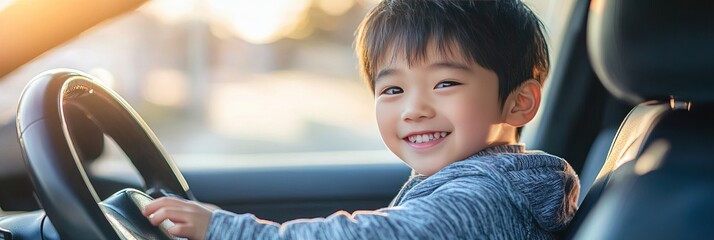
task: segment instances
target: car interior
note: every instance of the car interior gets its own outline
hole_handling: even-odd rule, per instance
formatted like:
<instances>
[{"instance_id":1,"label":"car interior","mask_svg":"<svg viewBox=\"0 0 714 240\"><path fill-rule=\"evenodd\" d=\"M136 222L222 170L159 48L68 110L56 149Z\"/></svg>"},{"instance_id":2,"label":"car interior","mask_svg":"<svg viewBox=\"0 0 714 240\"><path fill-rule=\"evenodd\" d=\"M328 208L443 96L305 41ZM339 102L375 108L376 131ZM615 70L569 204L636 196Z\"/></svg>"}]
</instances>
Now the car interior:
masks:
<instances>
[{"instance_id":1,"label":"car interior","mask_svg":"<svg viewBox=\"0 0 714 240\"><path fill-rule=\"evenodd\" d=\"M525 127L522 140L531 149L539 149L567 159L579 175L581 183L580 206L568 228L558 233L561 239L706 239L713 226L714 177L710 174L714 165L704 153L711 144L714 93L709 83L714 76L714 28L714 3L705 1L634 0L630 1L596 0L577 0L565 29L558 57L551 70L538 123ZM19 174L0 175L0 231L0 239L114 239L128 236L167 239L166 233L148 226L145 218L136 215L136 208L145 204L148 197L175 196L207 202L233 212L250 212L261 218L281 222L297 218L324 217L338 210L376 209L387 205L410 174L409 168L400 162L247 167L223 162L187 166L174 163L150 128L122 98L110 89L93 83L92 77L73 70L61 69L40 73L26 89L19 103L17 121L0 126L0 153L25 164L6 168L28 168ZM102 135L109 135L133 163L138 179L117 178L94 173L90 167L108 143Z\"/></svg>"}]
</instances>

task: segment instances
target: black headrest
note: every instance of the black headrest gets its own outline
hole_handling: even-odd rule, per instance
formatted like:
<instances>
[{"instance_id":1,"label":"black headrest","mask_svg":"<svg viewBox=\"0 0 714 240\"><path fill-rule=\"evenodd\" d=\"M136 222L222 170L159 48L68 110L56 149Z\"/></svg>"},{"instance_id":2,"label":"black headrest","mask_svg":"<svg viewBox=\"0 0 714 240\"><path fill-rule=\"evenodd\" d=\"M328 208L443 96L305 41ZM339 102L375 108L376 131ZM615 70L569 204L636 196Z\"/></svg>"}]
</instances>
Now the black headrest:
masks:
<instances>
[{"instance_id":1,"label":"black headrest","mask_svg":"<svg viewBox=\"0 0 714 240\"><path fill-rule=\"evenodd\" d=\"M607 89L618 97L638 104L645 100L666 99L673 95L677 99L701 103L714 101L714 1L704 0L592 0L588 23L588 47L594 69Z\"/></svg>"}]
</instances>

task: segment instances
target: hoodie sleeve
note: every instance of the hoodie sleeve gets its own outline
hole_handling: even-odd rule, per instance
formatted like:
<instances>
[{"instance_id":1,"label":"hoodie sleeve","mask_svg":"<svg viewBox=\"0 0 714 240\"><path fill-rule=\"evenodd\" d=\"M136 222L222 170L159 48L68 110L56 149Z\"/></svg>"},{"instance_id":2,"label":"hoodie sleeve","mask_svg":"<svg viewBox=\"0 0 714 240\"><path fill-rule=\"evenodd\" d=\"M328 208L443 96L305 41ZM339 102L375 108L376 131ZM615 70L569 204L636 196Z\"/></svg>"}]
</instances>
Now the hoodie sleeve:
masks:
<instances>
[{"instance_id":1,"label":"hoodie sleeve","mask_svg":"<svg viewBox=\"0 0 714 240\"><path fill-rule=\"evenodd\" d=\"M326 218L302 219L279 224L257 218L251 214L236 214L219 210L213 214L207 234L207 239L379 239L430 239L473 238L497 235L508 238L524 236L510 236L504 228L518 226L518 222L523 220L522 216L501 192L493 180L484 182L484 179L471 178L449 181L428 195L419 197L404 202L401 206L385 208L373 211L358 211L351 214L341 211Z\"/></svg>"}]
</instances>

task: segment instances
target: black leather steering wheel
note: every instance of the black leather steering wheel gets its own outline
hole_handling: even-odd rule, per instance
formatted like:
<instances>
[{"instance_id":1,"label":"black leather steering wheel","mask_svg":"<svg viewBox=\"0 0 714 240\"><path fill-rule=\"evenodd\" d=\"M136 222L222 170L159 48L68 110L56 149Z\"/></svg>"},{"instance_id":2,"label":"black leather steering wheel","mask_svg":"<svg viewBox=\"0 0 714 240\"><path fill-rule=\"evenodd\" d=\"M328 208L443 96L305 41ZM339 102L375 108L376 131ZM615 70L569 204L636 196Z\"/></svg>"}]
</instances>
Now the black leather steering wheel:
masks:
<instances>
[{"instance_id":1,"label":"black leather steering wheel","mask_svg":"<svg viewBox=\"0 0 714 240\"><path fill-rule=\"evenodd\" d=\"M33 79L24 90L18 106L17 127L26 165L40 204L63 239L171 239L170 235L161 229L153 226L139 212L153 197L172 196L195 200L184 178L154 134L134 110L116 93L100 84L87 74L70 69L59 69L42 73ZM88 118L100 128L102 132L115 140L129 158L144 180L145 192L133 189L124 189L101 203L83 167L77 139L73 139L71 121L80 117Z\"/></svg>"}]
</instances>

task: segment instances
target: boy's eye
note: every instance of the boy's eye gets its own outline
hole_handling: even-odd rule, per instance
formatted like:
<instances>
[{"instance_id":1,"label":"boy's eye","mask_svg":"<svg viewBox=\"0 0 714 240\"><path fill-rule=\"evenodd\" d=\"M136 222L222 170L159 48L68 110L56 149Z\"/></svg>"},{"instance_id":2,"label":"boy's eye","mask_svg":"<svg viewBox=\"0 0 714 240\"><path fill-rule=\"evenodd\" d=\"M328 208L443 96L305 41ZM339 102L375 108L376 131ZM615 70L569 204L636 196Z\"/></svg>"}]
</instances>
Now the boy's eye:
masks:
<instances>
[{"instance_id":1,"label":"boy's eye","mask_svg":"<svg viewBox=\"0 0 714 240\"><path fill-rule=\"evenodd\" d=\"M403 89L402 89L399 87L389 87L385 89L380 93L382 94L393 95L403 93Z\"/></svg>"},{"instance_id":2,"label":"boy's eye","mask_svg":"<svg viewBox=\"0 0 714 240\"><path fill-rule=\"evenodd\" d=\"M462 84L454 81L443 81L439 83L433 88L436 89L450 87L460 85Z\"/></svg>"}]
</instances>

